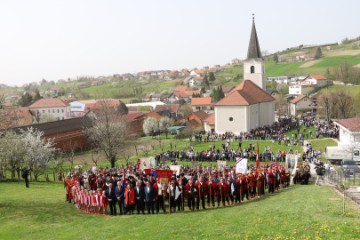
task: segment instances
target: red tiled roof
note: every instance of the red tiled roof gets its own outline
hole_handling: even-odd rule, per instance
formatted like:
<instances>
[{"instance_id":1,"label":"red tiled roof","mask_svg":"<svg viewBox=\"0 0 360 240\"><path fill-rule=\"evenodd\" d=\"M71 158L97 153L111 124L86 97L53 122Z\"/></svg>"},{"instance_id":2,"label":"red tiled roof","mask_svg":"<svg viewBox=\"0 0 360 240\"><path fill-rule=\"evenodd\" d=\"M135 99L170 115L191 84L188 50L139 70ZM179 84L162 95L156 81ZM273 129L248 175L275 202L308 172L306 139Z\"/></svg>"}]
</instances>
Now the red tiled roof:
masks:
<instances>
[{"instance_id":1,"label":"red tiled roof","mask_svg":"<svg viewBox=\"0 0 360 240\"><path fill-rule=\"evenodd\" d=\"M210 115L203 111L198 111L196 112L191 113L194 115L202 121L206 119L206 118Z\"/></svg>"},{"instance_id":2,"label":"red tiled roof","mask_svg":"<svg viewBox=\"0 0 360 240\"><path fill-rule=\"evenodd\" d=\"M146 117L152 117L156 119L158 122L161 118L161 115L155 112L148 112L150 113L146 113Z\"/></svg>"},{"instance_id":3,"label":"red tiled roof","mask_svg":"<svg viewBox=\"0 0 360 240\"><path fill-rule=\"evenodd\" d=\"M200 76L196 76L195 79L196 80L202 81L204 78Z\"/></svg>"},{"instance_id":4,"label":"red tiled roof","mask_svg":"<svg viewBox=\"0 0 360 240\"><path fill-rule=\"evenodd\" d=\"M212 101L211 97L203 97L201 98L192 98L191 103L191 105L211 105Z\"/></svg>"},{"instance_id":5,"label":"red tiled roof","mask_svg":"<svg viewBox=\"0 0 360 240\"><path fill-rule=\"evenodd\" d=\"M195 73L200 74L204 74L204 71L200 70L194 70Z\"/></svg>"},{"instance_id":6,"label":"red tiled roof","mask_svg":"<svg viewBox=\"0 0 360 240\"><path fill-rule=\"evenodd\" d=\"M204 121L208 123L210 125L215 125L215 114L213 113L209 115Z\"/></svg>"},{"instance_id":7,"label":"red tiled roof","mask_svg":"<svg viewBox=\"0 0 360 240\"><path fill-rule=\"evenodd\" d=\"M169 104L167 105L157 105L154 111L156 112L168 110L174 113L177 113L180 107L180 104Z\"/></svg>"},{"instance_id":8,"label":"red tiled roof","mask_svg":"<svg viewBox=\"0 0 360 240\"><path fill-rule=\"evenodd\" d=\"M311 74L310 76L315 79L318 80L327 80L326 77L323 76L319 74Z\"/></svg>"},{"instance_id":9,"label":"red tiled roof","mask_svg":"<svg viewBox=\"0 0 360 240\"><path fill-rule=\"evenodd\" d=\"M294 98L294 99L289 102L295 104L297 103L306 97L306 95L298 95L298 96Z\"/></svg>"},{"instance_id":10,"label":"red tiled roof","mask_svg":"<svg viewBox=\"0 0 360 240\"><path fill-rule=\"evenodd\" d=\"M60 107L65 107L70 106L69 103L66 102L61 99L55 98L43 98L38 100L29 106L29 108L43 108Z\"/></svg>"},{"instance_id":11,"label":"red tiled roof","mask_svg":"<svg viewBox=\"0 0 360 240\"><path fill-rule=\"evenodd\" d=\"M192 119L186 122L186 123L189 127L196 128L200 126L202 125L197 122L195 121L197 120Z\"/></svg>"},{"instance_id":12,"label":"red tiled roof","mask_svg":"<svg viewBox=\"0 0 360 240\"><path fill-rule=\"evenodd\" d=\"M182 92L190 90L191 89L187 86L181 85L180 86L176 86L175 91L179 91Z\"/></svg>"},{"instance_id":13,"label":"red tiled roof","mask_svg":"<svg viewBox=\"0 0 360 240\"><path fill-rule=\"evenodd\" d=\"M224 93L227 93L234 89L234 87L232 86L223 86L222 89Z\"/></svg>"},{"instance_id":14,"label":"red tiled roof","mask_svg":"<svg viewBox=\"0 0 360 240\"><path fill-rule=\"evenodd\" d=\"M144 113L140 112L132 112L134 113L129 113L125 115L123 115L119 118L127 122L130 122L138 119L145 115Z\"/></svg>"},{"instance_id":15,"label":"red tiled roof","mask_svg":"<svg viewBox=\"0 0 360 240\"><path fill-rule=\"evenodd\" d=\"M257 86L256 84L249 80L245 80L238 86L227 96L225 97L215 104L215 106L247 106L263 102L270 102L275 100L273 97L264 90Z\"/></svg>"},{"instance_id":16,"label":"red tiled roof","mask_svg":"<svg viewBox=\"0 0 360 240\"><path fill-rule=\"evenodd\" d=\"M346 128L353 132L360 132L360 117L357 117L353 118L337 120L336 122Z\"/></svg>"}]
</instances>

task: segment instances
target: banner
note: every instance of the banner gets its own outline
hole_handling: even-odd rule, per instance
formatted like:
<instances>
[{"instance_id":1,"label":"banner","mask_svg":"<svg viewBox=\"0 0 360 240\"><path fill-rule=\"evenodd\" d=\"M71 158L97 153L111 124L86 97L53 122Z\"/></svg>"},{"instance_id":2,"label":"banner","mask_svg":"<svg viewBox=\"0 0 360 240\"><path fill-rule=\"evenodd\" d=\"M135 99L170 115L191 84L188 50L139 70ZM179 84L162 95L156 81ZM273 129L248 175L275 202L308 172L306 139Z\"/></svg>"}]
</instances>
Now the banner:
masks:
<instances>
[{"instance_id":1,"label":"banner","mask_svg":"<svg viewBox=\"0 0 360 240\"><path fill-rule=\"evenodd\" d=\"M222 171L226 168L227 164L226 166L226 161L224 161L218 160L217 163L219 171Z\"/></svg>"},{"instance_id":2,"label":"banner","mask_svg":"<svg viewBox=\"0 0 360 240\"><path fill-rule=\"evenodd\" d=\"M241 158L243 159L237 158L236 159L236 173L247 174L247 167L248 159L246 158Z\"/></svg>"},{"instance_id":3,"label":"banner","mask_svg":"<svg viewBox=\"0 0 360 240\"><path fill-rule=\"evenodd\" d=\"M299 155L295 154L286 154L286 168L290 170L291 174L295 174L296 169L298 164L297 165L298 161Z\"/></svg>"},{"instance_id":4,"label":"banner","mask_svg":"<svg viewBox=\"0 0 360 240\"><path fill-rule=\"evenodd\" d=\"M151 168L155 168L156 166L156 162L154 157L150 157L148 158L140 158L140 169L142 170Z\"/></svg>"},{"instance_id":5,"label":"banner","mask_svg":"<svg viewBox=\"0 0 360 240\"><path fill-rule=\"evenodd\" d=\"M160 183L164 186L168 184L169 180L172 176L173 175L173 171L171 170L156 170L157 177Z\"/></svg>"},{"instance_id":6,"label":"banner","mask_svg":"<svg viewBox=\"0 0 360 240\"><path fill-rule=\"evenodd\" d=\"M180 170L181 166L177 165L170 165L170 170L174 171L172 172L177 172L174 174L179 175L180 175Z\"/></svg>"}]
</instances>

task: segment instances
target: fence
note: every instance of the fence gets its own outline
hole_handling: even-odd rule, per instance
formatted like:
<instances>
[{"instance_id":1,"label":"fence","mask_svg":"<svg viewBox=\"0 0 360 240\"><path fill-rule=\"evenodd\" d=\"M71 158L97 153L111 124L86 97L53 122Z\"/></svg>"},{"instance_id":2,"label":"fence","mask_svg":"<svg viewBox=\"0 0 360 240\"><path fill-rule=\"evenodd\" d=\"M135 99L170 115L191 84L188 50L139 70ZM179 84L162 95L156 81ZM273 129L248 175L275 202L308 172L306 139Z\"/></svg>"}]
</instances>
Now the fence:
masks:
<instances>
[{"instance_id":1,"label":"fence","mask_svg":"<svg viewBox=\"0 0 360 240\"><path fill-rule=\"evenodd\" d=\"M344 195L358 204L360 204L360 193L359 189L360 183L360 172L352 173L345 173L342 168L339 167L339 168L335 170L327 171L324 176L325 183L332 185L339 191L344 194Z\"/></svg>"}]
</instances>

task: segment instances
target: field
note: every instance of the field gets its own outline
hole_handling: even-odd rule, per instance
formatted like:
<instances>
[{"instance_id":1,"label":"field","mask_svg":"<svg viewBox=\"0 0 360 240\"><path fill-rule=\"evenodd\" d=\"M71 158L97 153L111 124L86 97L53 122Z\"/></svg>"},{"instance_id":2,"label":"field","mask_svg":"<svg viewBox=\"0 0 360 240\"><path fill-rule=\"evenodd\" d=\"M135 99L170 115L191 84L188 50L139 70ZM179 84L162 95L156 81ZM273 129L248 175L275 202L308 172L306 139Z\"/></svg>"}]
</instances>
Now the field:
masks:
<instances>
[{"instance_id":1,"label":"field","mask_svg":"<svg viewBox=\"0 0 360 240\"><path fill-rule=\"evenodd\" d=\"M44 183L31 183L30 188L26 189L23 183L0 183L0 239L152 239L360 239L360 210L351 202L346 201L346 213L342 215L342 198L334 192L331 188L312 185L296 185L261 199L251 201L239 206L211 209L191 213L186 209L185 213L150 215L119 216L113 217L92 215L77 211L72 204L66 203L62 184Z\"/></svg>"},{"instance_id":2,"label":"field","mask_svg":"<svg viewBox=\"0 0 360 240\"><path fill-rule=\"evenodd\" d=\"M348 93L354 97L359 96L360 94L360 86L356 85L333 85L326 88L321 89L319 92L320 93L327 91L331 92L335 92L339 90L343 90Z\"/></svg>"}]
</instances>

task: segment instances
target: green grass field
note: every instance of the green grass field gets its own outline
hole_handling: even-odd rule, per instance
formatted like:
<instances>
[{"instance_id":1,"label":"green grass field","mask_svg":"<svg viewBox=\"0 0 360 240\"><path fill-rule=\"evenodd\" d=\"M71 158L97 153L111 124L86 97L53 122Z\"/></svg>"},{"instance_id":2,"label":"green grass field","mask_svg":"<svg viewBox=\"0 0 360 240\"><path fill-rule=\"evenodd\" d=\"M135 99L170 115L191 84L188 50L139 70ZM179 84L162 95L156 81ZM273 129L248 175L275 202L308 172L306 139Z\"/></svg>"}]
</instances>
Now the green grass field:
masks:
<instances>
[{"instance_id":1,"label":"green grass field","mask_svg":"<svg viewBox=\"0 0 360 240\"><path fill-rule=\"evenodd\" d=\"M239 206L211 209L191 213L186 209L185 213L150 215L117 216L113 217L92 215L77 211L72 204L66 203L62 184L44 183L31 183L30 188L26 189L23 183L4 183L0 184L0 239L158 239L360 239L360 210L353 203L346 200L346 213L342 215L342 198L330 188L311 185L297 185L261 199L251 201Z\"/></svg>"}]
</instances>

